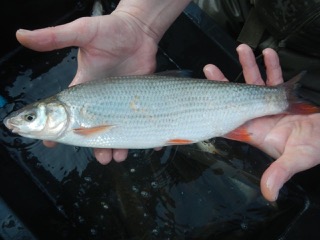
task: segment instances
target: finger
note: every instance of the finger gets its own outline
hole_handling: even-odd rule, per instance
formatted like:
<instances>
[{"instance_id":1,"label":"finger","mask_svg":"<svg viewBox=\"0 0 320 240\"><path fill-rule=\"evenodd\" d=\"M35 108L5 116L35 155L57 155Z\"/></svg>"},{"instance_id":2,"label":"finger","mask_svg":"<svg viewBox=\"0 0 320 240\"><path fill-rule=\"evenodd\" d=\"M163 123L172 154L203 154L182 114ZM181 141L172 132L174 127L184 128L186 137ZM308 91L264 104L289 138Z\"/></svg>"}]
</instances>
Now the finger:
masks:
<instances>
[{"instance_id":1,"label":"finger","mask_svg":"<svg viewBox=\"0 0 320 240\"><path fill-rule=\"evenodd\" d=\"M277 54L273 49L269 48L263 50L264 62L265 62L267 78L266 84L270 86L274 86L283 83L282 70L280 65L279 58Z\"/></svg>"},{"instance_id":2,"label":"finger","mask_svg":"<svg viewBox=\"0 0 320 240\"><path fill-rule=\"evenodd\" d=\"M243 72L246 83L250 84L259 85L264 85L264 82L261 77L260 71L256 62L256 60L254 54L252 50L249 46L245 44L242 44L237 47L237 51L239 56L239 60L241 65L243 69Z\"/></svg>"},{"instance_id":3,"label":"finger","mask_svg":"<svg viewBox=\"0 0 320 240\"><path fill-rule=\"evenodd\" d=\"M261 190L263 195L267 200L271 201L275 201L278 197L279 191L286 182L295 174L310 168L317 164L313 156L306 156L306 149L300 151L295 149L288 153L284 153L281 157L271 164L267 170L264 173L261 179Z\"/></svg>"},{"instance_id":4,"label":"finger","mask_svg":"<svg viewBox=\"0 0 320 240\"><path fill-rule=\"evenodd\" d=\"M46 147L51 148L55 147L57 144L56 142L50 141L43 141L43 143Z\"/></svg>"},{"instance_id":5,"label":"finger","mask_svg":"<svg viewBox=\"0 0 320 240\"><path fill-rule=\"evenodd\" d=\"M128 149L113 149L113 159L117 162L121 162L125 160L127 158L128 154Z\"/></svg>"},{"instance_id":6,"label":"finger","mask_svg":"<svg viewBox=\"0 0 320 240\"><path fill-rule=\"evenodd\" d=\"M112 159L112 149L103 149L97 148L95 149L94 150L94 154L98 162L104 165L108 164Z\"/></svg>"},{"instance_id":7,"label":"finger","mask_svg":"<svg viewBox=\"0 0 320 240\"><path fill-rule=\"evenodd\" d=\"M211 80L224 81L228 81L227 79L218 67L212 64L207 64L203 69L203 71L207 79Z\"/></svg>"},{"instance_id":8,"label":"finger","mask_svg":"<svg viewBox=\"0 0 320 240\"><path fill-rule=\"evenodd\" d=\"M272 202L277 200L280 189L281 189L285 182L289 180L291 176L286 171L283 167L276 162L274 162L264 173L261 179L260 185L262 194L266 200Z\"/></svg>"},{"instance_id":9,"label":"finger","mask_svg":"<svg viewBox=\"0 0 320 240\"><path fill-rule=\"evenodd\" d=\"M92 23L90 28L91 18L81 18L72 22L54 27L45 28L31 31L22 29L19 29L16 33L16 37L19 42L26 47L38 51L49 51L66 47L73 46L81 46L91 39L92 34L90 34L89 30L93 32L96 30L91 28L94 26Z\"/></svg>"}]
</instances>

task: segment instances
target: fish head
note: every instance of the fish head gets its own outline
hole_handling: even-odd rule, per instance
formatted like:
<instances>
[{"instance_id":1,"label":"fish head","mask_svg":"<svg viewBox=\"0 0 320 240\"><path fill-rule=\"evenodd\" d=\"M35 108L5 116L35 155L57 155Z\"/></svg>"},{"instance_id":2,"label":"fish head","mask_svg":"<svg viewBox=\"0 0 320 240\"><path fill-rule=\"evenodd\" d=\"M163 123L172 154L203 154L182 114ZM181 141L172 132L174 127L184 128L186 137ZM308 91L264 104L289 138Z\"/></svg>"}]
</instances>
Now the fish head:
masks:
<instances>
[{"instance_id":1,"label":"fish head","mask_svg":"<svg viewBox=\"0 0 320 240\"><path fill-rule=\"evenodd\" d=\"M54 140L58 138L63 132L67 128L68 116L67 112L65 108L62 103L56 102L40 101L29 105L8 115L4 120L5 126L13 132L18 134L24 137L40 139L45 140Z\"/></svg>"}]
</instances>

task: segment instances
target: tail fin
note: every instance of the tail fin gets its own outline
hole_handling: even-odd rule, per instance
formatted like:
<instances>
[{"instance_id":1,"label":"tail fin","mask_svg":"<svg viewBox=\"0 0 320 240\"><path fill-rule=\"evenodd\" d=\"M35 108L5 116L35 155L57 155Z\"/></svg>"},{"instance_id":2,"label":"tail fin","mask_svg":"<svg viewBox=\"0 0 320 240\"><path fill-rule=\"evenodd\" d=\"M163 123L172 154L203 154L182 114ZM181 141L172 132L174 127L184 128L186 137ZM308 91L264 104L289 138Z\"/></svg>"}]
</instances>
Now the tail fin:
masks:
<instances>
[{"instance_id":1,"label":"tail fin","mask_svg":"<svg viewBox=\"0 0 320 240\"><path fill-rule=\"evenodd\" d=\"M298 83L301 79L306 73L306 71L303 71L288 81L282 84L282 87L284 87L289 105L288 109L287 110L288 113L297 114L309 114L318 113L320 112L320 108L298 97L298 90L300 86L300 84Z\"/></svg>"}]
</instances>

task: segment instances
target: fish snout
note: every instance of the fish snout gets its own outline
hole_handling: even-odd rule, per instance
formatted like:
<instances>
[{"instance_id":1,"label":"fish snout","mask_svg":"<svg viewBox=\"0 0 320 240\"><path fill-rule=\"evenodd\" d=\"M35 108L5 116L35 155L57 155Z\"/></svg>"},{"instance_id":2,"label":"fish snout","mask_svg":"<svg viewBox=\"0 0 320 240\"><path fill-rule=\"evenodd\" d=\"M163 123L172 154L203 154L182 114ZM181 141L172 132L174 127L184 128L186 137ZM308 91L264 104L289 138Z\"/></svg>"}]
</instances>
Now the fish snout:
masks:
<instances>
[{"instance_id":1,"label":"fish snout","mask_svg":"<svg viewBox=\"0 0 320 240\"><path fill-rule=\"evenodd\" d=\"M12 121L12 119L7 117L7 118L4 119L3 122L6 127L13 132L17 132L18 128L17 127Z\"/></svg>"}]
</instances>

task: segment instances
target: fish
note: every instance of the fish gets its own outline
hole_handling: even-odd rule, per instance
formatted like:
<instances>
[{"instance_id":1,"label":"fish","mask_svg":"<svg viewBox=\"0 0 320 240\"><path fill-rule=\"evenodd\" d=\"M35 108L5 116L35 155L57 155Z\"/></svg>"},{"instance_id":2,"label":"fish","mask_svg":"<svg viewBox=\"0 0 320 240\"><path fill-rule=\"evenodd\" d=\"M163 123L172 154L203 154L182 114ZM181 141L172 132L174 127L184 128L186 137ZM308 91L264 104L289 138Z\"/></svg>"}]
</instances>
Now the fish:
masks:
<instances>
[{"instance_id":1,"label":"fish","mask_svg":"<svg viewBox=\"0 0 320 240\"><path fill-rule=\"evenodd\" d=\"M143 149L161 147L171 145L182 145L194 143L220 136L242 141L249 141L251 135L245 129L239 130L243 124L252 119L264 116L280 114L289 112L302 113L313 113L318 112L318 108L300 101L296 96L296 85L303 74L298 75L289 81L277 86L260 86L247 84L215 81L186 77L178 77L174 74L161 73L151 75L112 77L107 77L73 86L63 90L55 95L28 105L8 115L4 120L5 126L13 132L24 137L58 142L82 147L132 149Z\"/></svg>"}]
</instances>

